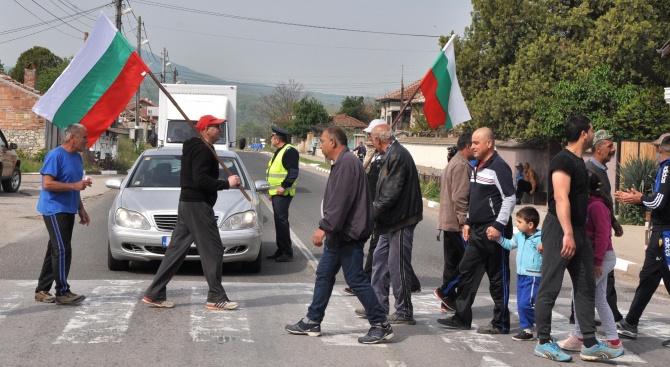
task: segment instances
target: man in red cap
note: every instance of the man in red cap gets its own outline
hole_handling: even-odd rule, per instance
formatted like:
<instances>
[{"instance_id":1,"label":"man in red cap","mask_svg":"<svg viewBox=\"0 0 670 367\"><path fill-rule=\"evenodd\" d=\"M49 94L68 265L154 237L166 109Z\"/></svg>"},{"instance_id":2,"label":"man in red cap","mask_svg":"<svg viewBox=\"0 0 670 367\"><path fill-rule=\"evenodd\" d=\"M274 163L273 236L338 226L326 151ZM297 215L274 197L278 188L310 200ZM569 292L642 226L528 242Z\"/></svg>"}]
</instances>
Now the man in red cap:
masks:
<instances>
[{"instance_id":1,"label":"man in red cap","mask_svg":"<svg viewBox=\"0 0 670 367\"><path fill-rule=\"evenodd\" d=\"M232 175L226 180L219 180L218 160L205 144L213 144L220 139L221 125L226 119L218 119L210 114L199 118L196 128L202 137L195 137L184 142L181 163L180 185L181 191L178 207L178 218L164 257L152 283L146 291L142 301L158 308L171 308L175 305L166 298L166 286L183 262L192 242L196 245L200 257L204 275L209 286L206 308L213 310L232 310L238 307L238 303L230 301L221 283L224 248L220 238L213 207L217 199L217 191L235 187L241 183L239 176Z\"/></svg>"}]
</instances>

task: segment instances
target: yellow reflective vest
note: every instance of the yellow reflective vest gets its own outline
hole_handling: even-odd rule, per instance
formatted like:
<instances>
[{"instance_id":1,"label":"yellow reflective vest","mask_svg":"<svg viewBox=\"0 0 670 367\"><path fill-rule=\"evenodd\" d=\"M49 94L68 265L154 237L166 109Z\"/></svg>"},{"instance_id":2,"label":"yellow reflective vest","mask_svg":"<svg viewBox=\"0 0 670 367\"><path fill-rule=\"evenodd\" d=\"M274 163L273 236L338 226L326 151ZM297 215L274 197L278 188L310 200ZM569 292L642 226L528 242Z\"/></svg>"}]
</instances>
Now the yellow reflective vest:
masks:
<instances>
[{"instance_id":1,"label":"yellow reflective vest","mask_svg":"<svg viewBox=\"0 0 670 367\"><path fill-rule=\"evenodd\" d=\"M269 195L273 196L277 195L277 191L281 184L285 179L289 171L283 166L282 161L283 156L287 149L294 148L292 145L287 143L280 151L273 160L269 161L266 173L267 180L270 185ZM295 189L297 185L297 178L291 187L285 189L283 196L295 196Z\"/></svg>"}]
</instances>

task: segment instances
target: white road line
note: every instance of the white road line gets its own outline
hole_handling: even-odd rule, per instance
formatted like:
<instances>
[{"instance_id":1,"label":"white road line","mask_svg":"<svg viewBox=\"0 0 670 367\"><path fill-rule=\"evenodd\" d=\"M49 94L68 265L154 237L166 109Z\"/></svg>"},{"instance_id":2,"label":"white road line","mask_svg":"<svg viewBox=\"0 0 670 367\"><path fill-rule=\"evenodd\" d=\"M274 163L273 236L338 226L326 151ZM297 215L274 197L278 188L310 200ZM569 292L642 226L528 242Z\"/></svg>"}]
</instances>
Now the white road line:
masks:
<instances>
[{"instance_id":1,"label":"white road line","mask_svg":"<svg viewBox=\"0 0 670 367\"><path fill-rule=\"evenodd\" d=\"M242 303L237 310L223 311L209 310L205 308L208 289L200 287L192 287L190 313L190 334L194 342L206 342L215 341L221 343L225 343L238 341L247 342L254 342L251 338L247 314Z\"/></svg>"},{"instance_id":2,"label":"white road line","mask_svg":"<svg viewBox=\"0 0 670 367\"><path fill-rule=\"evenodd\" d=\"M4 319L10 314L12 310L16 309L21 303L25 299L26 295L24 292L18 293L20 292L12 292L0 298L0 323Z\"/></svg>"},{"instance_id":3,"label":"white road line","mask_svg":"<svg viewBox=\"0 0 670 367\"><path fill-rule=\"evenodd\" d=\"M291 239L296 246L306 258L310 266L316 271L318 265L318 261L297 236L291 228L290 231L290 235ZM261 198L269 209L271 213L274 213L272 205L266 195L261 195Z\"/></svg>"},{"instance_id":4,"label":"white road line","mask_svg":"<svg viewBox=\"0 0 670 367\"><path fill-rule=\"evenodd\" d=\"M129 322L142 291L138 286L106 285L96 287L82 304L75 307L75 316L71 318L61 334L53 344L70 343L95 343L120 342L129 327Z\"/></svg>"},{"instance_id":5,"label":"white road line","mask_svg":"<svg viewBox=\"0 0 670 367\"><path fill-rule=\"evenodd\" d=\"M357 297L346 295L334 290L326 312L326 317L321 324L322 332L321 340L325 345L344 346L349 346L380 347L384 348L388 346L384 343L368 345L358 343L358 337L365 335L370 327L369 323L366 319L358 318L355 314L355 309L361 307Z\"/></svg>"},{"instance_id":6,"label":"white road line","mask_svg":"<svg viewBox=\"0 0 670 367\"><path fill-rule=\"evenodd\" d=\"M387 360L387 366L390 367L407 367L405 363L401 361L395 361Z\"/></svg>"}]
</instances>

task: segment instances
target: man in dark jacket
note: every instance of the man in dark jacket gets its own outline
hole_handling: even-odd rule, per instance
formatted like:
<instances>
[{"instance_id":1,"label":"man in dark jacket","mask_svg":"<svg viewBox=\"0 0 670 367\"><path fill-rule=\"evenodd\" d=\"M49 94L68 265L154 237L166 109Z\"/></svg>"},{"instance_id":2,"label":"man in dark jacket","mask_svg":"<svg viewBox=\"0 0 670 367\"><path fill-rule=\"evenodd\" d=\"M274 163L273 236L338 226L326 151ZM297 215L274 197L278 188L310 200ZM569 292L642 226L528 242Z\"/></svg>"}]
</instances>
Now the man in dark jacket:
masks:
<instances>
[{"instance_id":1,"label":"man in dark jacket","mask_svg":"<svg viewBox=\"0 0 670 367\"><path fill-rule=\"evenodd\" d=\"M213 207L217 199L217 191L231 188L240 184L240 178L236 175L229 176L227 180L219 180L219 164L211 149L204 144L213 144L220 139L221 125L226 119L218 119L211 115L202 116L195 126L205 141L198 137L190 138L183 145L180 179L181 192L179 200L177 221L164 257L152 283L146 291L142 301L159 308L171 308L175 305L166 299L166 286L183 262L192 243L196 245L200 258L204 275L209 286L206 308L213 310L232 310L238 307L238 303L230 301L221 283L222 263L224 248L220 238Z\"/></svg>"},{"instance_id":2,"label":"man in dark jacket","mask_svg":"<svg viewBox=\"0 0 670 367\"><path fill-rule=\"evenodd\" d=\"M346 281L365 308L371 327L368 334L357 340L364 344L373 344L393 338L393 331L363 270L363 247L372 232L372 208L368 182L363 167L356 157L348 151L346 134L338 127L329 127L321 136L323 154L326 158L334 161L326 186L322 206L322 217L312 239L315 246L319 247L326 244L317 268L313 299L305 318L294 324L286 325L285 329L290 333L313 336L319 336L321 332L320 326L336 280L337 273L341 267Z\"/></svg>"},{"instance_id":3,"label":"man in dark jacket","mask_svg":"<svg viewBox=\"0 0 670 367\"><path fill-rule=\"evenodd\" d=\"M411 299L411 282L413 270L411 263L414 230L418 222L422 220L423 205L417 170L411 154L395 140L389 126L384 124L375 127L372 131L371 138L376 149L385 155L377 183L375 200L373 204L375 225L375 232L379 233L379 239L373 257L372 284L378 299L385 311L389 312L389 280L394 292L395 302L395 312L388 321L393 324L415 324Z\"/></svg>"},{"instance_id":4,"label":"man in dark jacket","mask_svg":"<svg viewBox=\"0 0 670 367\"><path fill-rule=\"evenodd\" d=\"M488 128L480 128L472 134L472 149L477 160L470 181L470 197L466 221L462 231L464 240L469 242L459 266L461 275L458 284L459 291L455 302L456 312L454 317L436 320L449 329L460 329L469 330L472 322L472 305L485 271L489 278L491 296L494 302L494 315L490 324L477 330L478 333L491 334L508 334L510 326L508 303L509 289L509 252L498 244L497 239L504 233L515 205L515 191L511 169L507 164L495 151L495 143L493 132Z\"/></svg>"}]
</instances>

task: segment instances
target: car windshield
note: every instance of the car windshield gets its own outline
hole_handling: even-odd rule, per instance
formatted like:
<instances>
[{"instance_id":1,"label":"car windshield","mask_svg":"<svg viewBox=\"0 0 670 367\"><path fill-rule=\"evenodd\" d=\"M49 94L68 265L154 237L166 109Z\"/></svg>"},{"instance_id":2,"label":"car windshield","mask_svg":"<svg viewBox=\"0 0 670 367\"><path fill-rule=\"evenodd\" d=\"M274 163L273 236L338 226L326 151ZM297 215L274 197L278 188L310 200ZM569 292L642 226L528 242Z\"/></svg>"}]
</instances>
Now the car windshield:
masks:
<instances>
[{"instance_id":1,"label":"car windshield","mask_svg":"<svg viewBox=\"0 0 670 367\"><path fill-rule=\"evenodd\" d=\"M181 156L177 155L145 155L141 160L136 167L129 182L129 187L155 187L180 188ZM241 183L245 189L249 189L248 181L240 168L240 164L237 159L229 157L220 157L223 162L233 175L240 175ZM226 180L228 176L223 168L219 167L219 179Z\"/></svg>"},{"instance_id":2,"label":"car windshield","mask_svg":"<svg viewBox=\"0 0 670 367\"><path fill-rule=\"evenodd\" d=\"M183 120L169 120L168 122L167 143L182 143L191 138L197 136L193 129L189 126L187 121ZM226 123L221 124L221 125L221 139L214 144L226 144Z\"/></svg>"}]
</instances>

